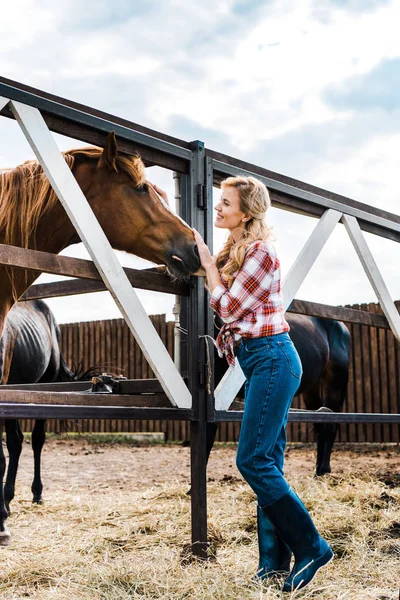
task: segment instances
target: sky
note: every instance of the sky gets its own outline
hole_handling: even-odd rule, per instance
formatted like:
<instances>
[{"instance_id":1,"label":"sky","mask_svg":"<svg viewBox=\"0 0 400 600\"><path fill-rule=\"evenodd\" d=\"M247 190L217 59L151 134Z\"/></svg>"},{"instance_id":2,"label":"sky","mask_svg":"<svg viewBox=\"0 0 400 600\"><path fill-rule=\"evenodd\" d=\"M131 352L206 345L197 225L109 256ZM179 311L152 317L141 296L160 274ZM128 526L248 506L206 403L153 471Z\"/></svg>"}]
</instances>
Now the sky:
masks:
<instances>
[{"instance_id":1,"label":"sky","mask_svg":"<svg viewBox=\"0 0 400 600\"><path fill-rule=\"evenodd\" d=\"M400 4L397 0L207 0L149 0L140 3L133 0L72 0L56 3L52 0L16 0L3 6L0 24L0 75L102 110L187 141L201 139L207 147L400 215L400 193L396 178L400 143L400 38L398 31ZM336 305L377 301L344 228L339 224L296 296L302 299ZM274 231L284 277L318 221L273 208L268 216ZM120 317L119 312L108 292L48 300L59 323ZM395 242L364 234L394 300L400 298L399 248ZM0 117L0 169L15 166L34 155L16 123ZM141 291L137 292L149 314L165 313L172 319L173 296ZM147 176L166 190L172 200L174 192L172 173L161 168L150 168ZM122 264L138 268L150 266L146 262L118 252ZM55 135L60 150L81 146L82 142ZM70 247L62 253L71 256L88 257L81 244ZM225 238L217 229L213 249L218 250ZM40 281L56 280L56 276L42 275ZM221 192L215 190L215 202Z\"/></svg>"}]
</instances>

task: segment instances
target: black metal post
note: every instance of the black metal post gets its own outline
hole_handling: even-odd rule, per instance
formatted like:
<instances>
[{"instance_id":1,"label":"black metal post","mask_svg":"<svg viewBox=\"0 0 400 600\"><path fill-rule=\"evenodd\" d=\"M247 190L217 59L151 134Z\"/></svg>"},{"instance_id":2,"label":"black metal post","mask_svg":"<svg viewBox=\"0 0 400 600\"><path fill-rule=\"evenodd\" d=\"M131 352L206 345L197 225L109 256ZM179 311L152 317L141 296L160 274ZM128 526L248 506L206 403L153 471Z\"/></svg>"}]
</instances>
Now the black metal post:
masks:
<instances>
[{"instance_id":1,"label":"black metal post","mask_svg":"<svg viewBox=\"0 0 400 600\"><path fill-rule=\"evenodd\" d=\"M189 384L193 399L193 419L191 423L191 491L192 519L192 546L193 554L203 559L207 558L207 506L206 481L206 403L205 380L204 376L205 368L205 341L202 337L206 332L206 294L202 280L198 278L193 278L193 289L189 299L183 298L182 305L181 320L188 331L187 346L187 352ZM201 235L205 236L205 222L204 218L206 201L205 190L205 159L204 146L202 142L197 141L190 144L190 148L193 154L189 175L181 177L182 217L189 223L198 230Z\"/></svg>"}]
</instances>

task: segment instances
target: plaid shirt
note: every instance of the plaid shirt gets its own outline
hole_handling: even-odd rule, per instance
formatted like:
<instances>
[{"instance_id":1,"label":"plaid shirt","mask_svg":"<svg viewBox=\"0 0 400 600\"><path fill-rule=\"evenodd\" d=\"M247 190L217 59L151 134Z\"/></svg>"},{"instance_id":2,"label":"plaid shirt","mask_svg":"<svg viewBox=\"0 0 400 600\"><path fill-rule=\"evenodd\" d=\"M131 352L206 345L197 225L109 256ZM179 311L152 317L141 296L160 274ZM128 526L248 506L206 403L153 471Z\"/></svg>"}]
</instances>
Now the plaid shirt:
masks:
<instances>
[{"instance_id":1,"label":"plaid shirt","mask_svg":"<svg viewBox=\"0 0 400 600\"><path fill-rule=\"evenodd\" d=\"M216 341L216 346L220 356L225 355L229 364L234 367L235 359L233 348L234 342L241 337L256 338L278 334L289 331L289 326L285 319L284 315L280 281L280 263L276 255L275 249L271 243L257 241L247 251L244 262L237 273L230 290L224 280L222 285L216 286L211 295L210 306L221 318L224 322Z\"/></svg>"}]
</instances>

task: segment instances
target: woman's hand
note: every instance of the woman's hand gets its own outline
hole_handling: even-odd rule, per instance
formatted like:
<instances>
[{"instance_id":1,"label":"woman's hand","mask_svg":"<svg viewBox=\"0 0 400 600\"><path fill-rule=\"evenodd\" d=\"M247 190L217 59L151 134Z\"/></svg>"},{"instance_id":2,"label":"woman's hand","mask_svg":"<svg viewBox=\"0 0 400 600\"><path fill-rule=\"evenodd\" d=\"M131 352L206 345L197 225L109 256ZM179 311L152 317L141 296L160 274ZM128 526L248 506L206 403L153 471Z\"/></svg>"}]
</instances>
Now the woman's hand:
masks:
<instances>
[{"instance_id":1,"label":"woman's hand","mask_svg":"<svg viewBox=\"0 0 400 600\"><path fill-rule=\"evenodd\" d=\"M217 286L222 284L221 278L219 272L212 256L201 235L194 229L193 229L195 240L197 244L201 263L206 272L207 280L207 287L211 293L212 293Z\"/></svg>"},{"instance_id":2,"label":"woman's hand","mask_svg":"<svg viewBox=\"0 0 400 600\"><path fill-rule=\"evenodd\" d=\"M195 240L198 247L199 254L200 260L202 265L206 270L212 266L215 266L214 260L210 252L201 235L194 229L193 229Z\"/></svg>"},{"instance_id":3,"label":"woman's hand","mask_svg":"<svg viewBox=\"0 0 400 600\"><path fill-rule=\"evenodd\" d=\"M160 188L155 184L147 180L147 184L151 186L156 192L164 201L168 206L169 204L168 197L166 192Z\"/></svg>"}]
</instances>

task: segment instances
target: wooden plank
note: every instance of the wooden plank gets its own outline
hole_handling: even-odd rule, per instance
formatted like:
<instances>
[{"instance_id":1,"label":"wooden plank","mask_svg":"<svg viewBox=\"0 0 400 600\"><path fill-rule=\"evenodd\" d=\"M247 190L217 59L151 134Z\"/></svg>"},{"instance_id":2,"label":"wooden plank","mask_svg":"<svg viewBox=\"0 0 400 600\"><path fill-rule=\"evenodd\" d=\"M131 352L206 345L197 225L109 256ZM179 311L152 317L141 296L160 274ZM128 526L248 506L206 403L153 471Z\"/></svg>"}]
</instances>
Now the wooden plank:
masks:
<instances>
[{"instance_id":1,"label":"wooden plank","mask_svg":"<svg viewBox=\"0 0 400 600\"><path fill-rule=\"evenodd\" d=\"M354 353L353 341L353 336L352 332L353 328L353 323L345 323L349 329L351 342L349 361L349 378L345 403L343 408L343 412L357 412L355 394L355 384L354 361L353 357ZM358 435L357 426L350 424L346 424L344 428L340 428L338 435L338 442L344 442L357 441Z\"/></svg>"},{"instance_id":2,"label":"wooden plank","mask_svg":"<svg viewBox=\"0 0 400 600\"><path fill-rule=\"evenodd\" d=\"M82 356L81 353L80 338L79 327L79 323L74 323L73 326L72 330L73 334L72 346L72 350L73 364L78 365L81 360Z\"/></svg>"},{"instance_id":3,"label":"wooden plank","mask_svg":"<svg viewBox=\"0 0 400 600\"><path fill-rule=\"evenodd\" d=\"M289 411L289 422L310 423L373 423L400 423L400 414L363 413L345 413L323 412L303 410L304 411ZM230 410L228 411L215 411L215 421L219 423L225 421L242 421L243 411L236 411Z\"/></svg>"},{"instance_id":4,"label":"wooden plank","mask_svg":"<svg viewBox=\"0 0 400 600\"><path fill-rule=\"evenodd\" d=\"M379 360L380 384L380 393L383 410L386 414L389 410L388 379L387 358L386 341L386 337L388 332L384 330L378 330L379 354L378 352ZM390 438L390 425L384 425L385 437Z\"/></svg>"},{"instance_id":5,"label":"wooden plank","mask_svg":"<svg viewBox=\"0 0 400 600\"><path fill-rule=\"evenodd\" d=\"M192 416L192 411L187 409L176 409L172 407L164 408L141 407L133 406L126 407L120 406L95 406L73 405L27 404L25 403L0 403L0 418L20 418L47 419L55 417L59 419L104 419L108 420L114 418L143 420L141 419L164 419L168 420L172 419L191 420ZM179 414L175 411L179 410Z\"/></svg>"},{"instance_id":6,"label":"wooden plank","mask_svg":"<svg viewBox=\"0 0 400 600\"><path fill-rule=\"evenodd\" d=\"M381 400L379 390L379 378L380 376L379 371L378 348L378 340L377 329L374 327L370 327L369 330L370 356L371 363L370 364L370 371L372 402L372 406L374 411L382 412ZM374 425L374 442L383 442L382 425ZM375 312L377 307L375 303L370 303L367 309L371 312Z\"/></svg>"},{"instance_id":7,"label":"wooden plank","mask_svg":"<svg viewBox=\"0 0 400 600\"><path fill-rule=\"evenodd\" d=\"M390 326L386 318L383 314L377 314L373 312L359 310L347 307L338 307L317 303L294 299L288 308L287 312L312 316L343 321L347 323L355 323L390 329Z\"/></svg>"},{"instance_id":8,"label":"wooden plank","mask_svg":"<svg viewBox=\"0 0 400 600\"><path fill-rule=\"evenodd\" d=\"M111 322L108 318L108 320L103 321L103 333L104 337L103 340L105 356L107 357L107 361L109 365L109 370L112 374L116 375L116 371L115 358L113 354L112 341L111 326Z\"/></svg>"},{"instance_id":9,"label":"wooden plank","mask_svg":"<svg viewBox=\"0 0 400 600\"><path fill-rule=\"evenodd\" d=\"M116 347L116 359L118 370L118 374L124 375L123 371L124 371L123 353L122 342L123 342L122 335L122 324L121 319L115 319L115 330L114 334Z\"/></svg>"},{"instance_id":10,"label":"wooden plank","mask_svg":"<svg viewBox=\"0 0 400 600\"><path fill-rule=\"evenodd\" d=\"M96 363L95 346L95 323L90 321L89 326L89 362L90 366L92 366L99 367L98 363Z\"/></svg>"},{"instance_id":11,"label":"wooden plank","mask_svg":"<svg viewBox=\"0 0 400 600\"><path fill-rule=\"evenodd\" d=\"M32 285L22 296L20 300L31 300L45 298L59 297L103 291L108 290L102 281L92 280L73 279L63 281L39 284ZM145 270L139 270L124 268L126 274L133 287L140 289L144 289L166 293L187 296L189 293L189 285L183 282L175 282L169 279L167 275L152 272ZM41 257L35 263L38 268L41 263ZM47 271L51 268L46 260ZM35 269L45 273L46 270L40 269ZM38 252L29 250L26 252ZM82 259L71 259L74 260L84 260Z\"/></svg>"},{"instance_id":12,"label":"wooden plank","mask_svg":"<svg viewBox=\"0 0 400 600\"><path fill-rule=\"evenodd\" d=\"M113 406L168 407L169 405L165 394L143 395L98 394L88 393L61 392L17 390L12 390L2 389L1 394L0 403L45 404L51 404L97 406Z\"/></svg>"},{"instance_id":13,"label":"wooden plank","mask_svg":"<svg viewBox=\"0 0 400 600\"><path fill-rule=\"evenodd\" d=\"M397 385L396 380L399 376L399 373L396 369L395 352L395 346L397 343L391 331L387 331L386 340L387 363L388 367L388 412L392 414L398 412L397 399ZM390 440L394 442L399 440L395 439L395 425L390 426Z\"/></svg>"},{"instance_id":14,"label":"wooden plank","mask_svg":"<svg viewBox=\"0 0 400 600\"><path fill-rule=\"evenodd\" d=\"M355 378L354 382L355 394L355 408L356 412L363 412L363 399L362 376L362 361L361 338L361 326L359 325L353 324L352 333L353 361ZM366 433L363 425L358 428L358 441L362 442L366 442Z\"/></svg>"},{"instance_id":15,"label":"wooden plank","mask_svg":"<svg viewBox=\"0 0 400 600\"><path fill-rule=\"evenodd\" d=\"M395 344L394 348L395 358L395 371L394 371L397 376L395 376L396 387L395 408L395 412L400 413L400 378L398 374L400 373L400 348L398 344ZM391 441L396 442L400 442L400 424L396 426L392 426L392 437ZM400 302L396 300L396 307L399 311Z\"/></svg>"},{"instance_id":16,"label":"wooden plank","mask_svg":"<svg viewBox=\"0 0 400 600\"><path fill-rule=\"evenodd\" d=\"M72 382L57 382L43 383L21 384L13 384L1 386L1 389L10 390L42 391L63 392L83 391L91 388L91 381L74 381ZM132 379L130 380L120 380L119 387L118 393L121 395L138 394L162 394L162 387L157 379Z\"/></svg>"},{"instance_id":17,"label":"wooden plank","mask_svg":"<svg viewBox=\"0 0 400 600\"><path fill-rule=\"evenodd\" d=\"M360 339L362 358L361 362L362 370L363 404L362 412L370 413L375 410L372 400L371 381L371 354L369 332L370 327L362 326L360 328ZM374 442L374 428L373 424L365 424L366 438L366 442ZM361 310L367 310L367 304L361 303Z\"/></svg>"}]
</instances>

